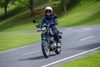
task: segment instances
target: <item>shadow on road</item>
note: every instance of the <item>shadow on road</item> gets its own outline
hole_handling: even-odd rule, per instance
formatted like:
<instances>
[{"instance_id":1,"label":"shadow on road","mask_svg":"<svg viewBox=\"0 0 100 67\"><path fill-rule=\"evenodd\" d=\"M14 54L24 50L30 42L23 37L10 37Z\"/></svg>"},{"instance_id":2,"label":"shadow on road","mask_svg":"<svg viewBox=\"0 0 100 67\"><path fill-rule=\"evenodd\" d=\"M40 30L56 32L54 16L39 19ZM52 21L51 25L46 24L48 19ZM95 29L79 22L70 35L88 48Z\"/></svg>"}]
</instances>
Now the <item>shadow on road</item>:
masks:
<instances>
[{"instance_id":1,"label":"shadow on road","mask_svg":"<svg viewBox=\"0 0 100 67\"><path fill-rule=\"evenodd\" d=\"M20 59L17 61L22 61L33 60L37 60L46 59L43 55L42 56L38 56L29 58ZM50 57L57 55L55 54L51 54Z\"/></svg>"},{"instance_id":2,"label":"shadow on road","mask_svg":"<svg viewBox=\"0 0 100 67\"><path fill-rule=\"evenodd\" d=\"M85 49L87 50L88 49L89 50L95 48L100 47L100 43L93 43L95 44L90 44L79 47L73 48L70 49L80 50Z\"/></svg>"}]
</instances>

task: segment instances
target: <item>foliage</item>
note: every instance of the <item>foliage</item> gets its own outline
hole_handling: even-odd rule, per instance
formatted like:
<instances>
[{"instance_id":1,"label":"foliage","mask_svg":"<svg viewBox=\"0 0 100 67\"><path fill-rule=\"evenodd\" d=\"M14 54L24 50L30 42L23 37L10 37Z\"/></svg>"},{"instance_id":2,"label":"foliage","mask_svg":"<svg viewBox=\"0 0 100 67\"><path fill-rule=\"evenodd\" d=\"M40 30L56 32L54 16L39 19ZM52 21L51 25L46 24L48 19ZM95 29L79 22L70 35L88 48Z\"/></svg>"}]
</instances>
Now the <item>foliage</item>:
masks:
<instances>
[{"instance_id":1,"label":"foliage","mask_svg":"<svg viewBox=\"0 0 100 67\"><path fill-rule=\"evenodd\" d=\"M32 14L33 14L34 8L34 0L0 0L0 7L3 8L4 8L5 14L6 16L7 12L8 4L11 3L12 5L21 6L25 7L25 6L29 8Z\"/></svg>"},{"instance_id":2,"label":"foliage","mask_svg":"<svg viewBox=\"0 0 100 67\"><path fill-rule=\"evenodd\" d=\"M1 0L0 3L0 7L3 8L4 8L5 14L6 15L7 14L7 10L8 4L9 4L11 0Z\"/></svg>"},{"instance_id":3,"label":"foliage","mask_svg":"<svg viewBox=\"0 0 100 67\"><path fill-rule=\"evenodd\" d=\"M20 6L24 7L25 6L29 8L32 14L33 14L34 8L34 0L17 0L15 3L16 6Z\"/></svg>"},{"instance_id":4,"label":"foliage","mask_svg":"<svg viewBox=\"0 0 100 67\"><path fill-rule=\"evenodd\" d=\"M50 2L55 1L59 1L61 3L61 7L64 12L66 13L66 12L70 7L75 5L76 4L80 2L80 0L49 0Z\"/></svg>"}]
</instances>

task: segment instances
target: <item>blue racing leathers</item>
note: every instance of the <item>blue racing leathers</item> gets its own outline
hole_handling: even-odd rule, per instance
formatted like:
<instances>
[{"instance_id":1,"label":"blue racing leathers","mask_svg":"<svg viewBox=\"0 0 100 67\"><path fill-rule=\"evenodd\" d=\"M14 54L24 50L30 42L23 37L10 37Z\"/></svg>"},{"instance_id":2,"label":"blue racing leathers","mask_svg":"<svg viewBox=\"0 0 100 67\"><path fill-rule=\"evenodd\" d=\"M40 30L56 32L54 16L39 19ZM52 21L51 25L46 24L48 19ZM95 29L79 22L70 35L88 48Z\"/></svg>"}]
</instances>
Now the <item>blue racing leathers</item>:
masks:
<instances>
[{"instance_id":1,"label":"blue racing leathers","mask_svg":"<svg viewBox=\"0 0 100 67\"><path fill-rule=\"evenodd\" d=\"M44 18L43 18L41 23L40 24L40 29L41 27L44 23L47 25L48 28L51 24L53 24L52 29L54 29L52 30L57 29L56 26L58 23L58 22L55 17L54 15L50 15L50 16L45 15Z\"/></svg>"}]
</instances>

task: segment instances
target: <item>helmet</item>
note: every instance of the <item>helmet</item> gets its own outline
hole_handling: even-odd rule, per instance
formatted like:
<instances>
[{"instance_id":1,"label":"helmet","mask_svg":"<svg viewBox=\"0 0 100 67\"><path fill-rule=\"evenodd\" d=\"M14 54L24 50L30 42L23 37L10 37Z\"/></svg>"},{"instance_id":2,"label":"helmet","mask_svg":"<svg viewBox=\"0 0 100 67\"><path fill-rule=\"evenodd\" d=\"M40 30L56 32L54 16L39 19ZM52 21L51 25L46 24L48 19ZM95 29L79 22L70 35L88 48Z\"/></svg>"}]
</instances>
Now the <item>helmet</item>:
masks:
<instances>
[{"instance_id":1,"label":"helmet","mask_svg":"<svg viewBox=\"0 0 100 67\"><path fill-rule=\"evenodd\" d=\"M48 10L52 12L53 12L53 11L52 7L48 6L45 8L45 11L49 11Z\"/></svg>"}]
</instances>

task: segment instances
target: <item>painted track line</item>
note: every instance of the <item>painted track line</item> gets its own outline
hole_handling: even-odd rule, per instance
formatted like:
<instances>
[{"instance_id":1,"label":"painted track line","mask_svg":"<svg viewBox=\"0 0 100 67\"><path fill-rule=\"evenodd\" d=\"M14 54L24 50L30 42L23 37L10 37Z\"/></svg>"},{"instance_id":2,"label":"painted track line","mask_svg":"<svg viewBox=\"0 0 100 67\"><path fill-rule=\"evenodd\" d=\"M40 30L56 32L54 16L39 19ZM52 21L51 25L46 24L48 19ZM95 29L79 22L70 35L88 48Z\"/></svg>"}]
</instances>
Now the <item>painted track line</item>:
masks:
<instances>
[{"instance_id":1,"label":"painted track line","mask_svg":"<svg viewBox=\"0 0 100 67\"><path fill-rule=\"evenodd\" d=\"M47 67L58 63L72 58L83 55L84 54L91 52L95 50L100 49L100 47L98 47L96 48L82 52L68 57L60 60L58 60L54 62L41 66L42 67Z\"/></svg>"},{"instance_id":2,"label":"painted track line","mask_svg":"<svg viewBox=\"0 0 100 67\"><path fill-rule=\"evenodd\" d=\"M12 51L19 49L25 48L31 46L29 45L25 46L20 47L7 50L3 51L0 52L0 54L3 53L9 52ZM39 49L38 47L37 49Z\"/></svg>"},{"instance_id":3,"label":"painted track line","mask_svg":"<svg viewBox=\"0 0 100 67\"><path fill-rule=\"evenodd\" d=\"M20 47L7 50L3 51L0 52L1 53L3 53L15 50L27 47L29 46L22 46L24 47Z\"/></svg>"},{"instance_id":4,"label":"painted track line","mask_svg":"<svg viewBox=\"0 0 100 67\"><path fill-rule=\"evenodd\" d=\"M92 28L83 28L83 30L92 30Z\"/></svg>"},{"instance_id":5,"label":"painted track line","mask_svg":"<svg viewBox=\"0 0 100 67\"><path fill-rule=\"evenodd\" d=\"M40 52L42 50L37 50L37 51L26 53L21 55L23 55L23 56L35 53Z\"/></svg>"},{"instance_id":6,"label":"painted track line","mask_svg":"<svg viewBox=\"0 0 100 67\"><path fill-rule=\"evenodd\" d=\"M96 36L89 36L91 37L87 37L79 40L81 41L93 38L94 37Z\"/></svg>"}]
</instances>

